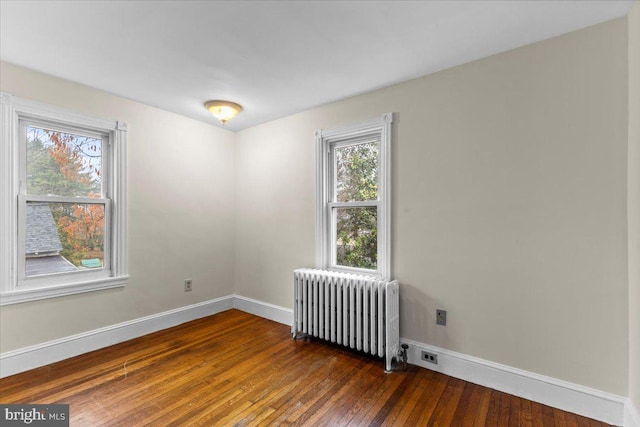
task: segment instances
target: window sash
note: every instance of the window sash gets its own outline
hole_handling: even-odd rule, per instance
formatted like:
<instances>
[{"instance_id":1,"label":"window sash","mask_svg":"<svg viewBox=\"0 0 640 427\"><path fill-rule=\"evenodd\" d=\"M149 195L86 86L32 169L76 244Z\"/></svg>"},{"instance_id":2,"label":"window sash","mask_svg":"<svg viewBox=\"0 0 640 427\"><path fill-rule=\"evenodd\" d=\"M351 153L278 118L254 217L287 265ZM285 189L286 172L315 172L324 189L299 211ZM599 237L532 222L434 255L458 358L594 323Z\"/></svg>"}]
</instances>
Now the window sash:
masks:
<instances>
[{"instance_id":1,"label":"window sash","mask_svg":"<svg viewBox=\"0 0 640 427\"><path fill-rule=\"evenodd\" d=\"M327 174L327 178L330 179L329 188L330 192L328 200L333 203L337 203L338 193L338 173L336 149L372 143L376 143L378 146L378 160L377 164L378 172L378 184L377 201L380 201L380 178L381 152L380 139L378 134L371 134L369 135L362 136L331 142L329 145L329 160L327 164L329 170ZM357 202L363 202L366 200L360 200Z\"/></svg>"},{"instance_id":2,"label":"window sash","mask_svg":"<svg viewBox=\"0 0 640 427\"><path fill-rule=\"evenodd\" d=\"M380 206L380 201L353 201L351 202L328 202L327 205L330 211L331 209L338 208L364 207L376 207Z\"/></svg>"},{"instance_id":3,"label":"window sash","mask_svg":"<svg viewBox=\"0 0 640 427\"><path fill-rule=\"evenodd\" d=\"M337 239L337 212L338 208L346 208L375 207L377 212L379 213L380 199L380 191L377 192L377 200L361 200L345 202L337 202L338 192L337 162L336 149L360 145L370 143L376 143L378 147L377 165L378 171L378 189L380 189L380 146L378 134L374 133L368 135L336 141L330 144L328 165L329 169L327 176L330 182L328 186L330 190L329 200L326 204L330 221L329 229L330 243L329 268L343 270L356 273L375 274L379 271L379 262L381 254L380 247L380 237L378 237L376 246L377 250L376 269L368 269L349 266L338 264L337 257L338 250ZM381 219L378 213L377 218L377 226L379 229Z\"/></svg>"},{"instance_id":4,"label":"window sash","mask_svg":"<svg viewBox=\"0 0 640 427\"><path fill-rule=\"evenodd\" d=\"M68 281L97 279L111 277L111 239L112 235L110 190L109 185L111 181L110 171L110 152L109 148L110 134L74 125L70 125L46 119L25 116L19 119L19 161L18 230L17 272L16 289L35 288L42 287L52 283ZM58 272L32 276L26 276L26 208L28 202L83 204L100 204L104 206L105 217L104 222L103 268L94 270L79 270L71 272ZM53 196L37 194L27 194L27 127L33 127L85 137L99 138L101 142L101 176L100 197L95 198L68 196Z\"/></svg>"},{"instance_id":5,"label":"window sash","mask_svg":"<svg viewBox=\"0 0 640 427\"><path fill-rule=\"evenodd\" d=\"M72 197L50 196L18 195L18 251L17 255L18 267L18 275L16 287L19 289L39 287L60 281L83 277L89 280L102 278L111 277L111 229L111 200L104 198ZM81 270L69 272L59 272L33 276L26 276L26 209L29 202L103 205L105 214L104 223L103 262L103 267L98 270Z\"/></svg>"},{"instance_id":6,"label":"window sash","mask_svg":"<svg viewBox=\"0 0 640 427\"><path fill-rule=\"evenodd\" d=\"M111 179L109 171L111 170L110 158L109 154L110 134L86 129L82 127L67 125L44 119L24 118L19 119L19 159L20 165L19 184L19 194L27 194L27 127L32 127L39 128L86 137L99 138L101 142L101 197L110 197L109 183Z\"/></svg>"},{"instance_id":7,"label":"window sash","mask_svg":"<svg viewBox=\"0 0 640 427\"><path fill-rule=\"evenodd\" d=\"M341 270L349 272L364 274L376 274L380 268L380 262L382 254L380 238L378 235L376 249L377 247L376 259L377 269L368 269L349 266L338 264L337 259L338 246L337 241L338 228L337 221L337 213L338 209L343 208L349 209L354 208L359 208L376 207L377 221L376 225L378 230L381 228L380 201L364 201L362 202L331 202L327 204L328 210L328 216L330 220L329 232L330 236L330 246L329 269Z\"/></svg>"}]
</instances>

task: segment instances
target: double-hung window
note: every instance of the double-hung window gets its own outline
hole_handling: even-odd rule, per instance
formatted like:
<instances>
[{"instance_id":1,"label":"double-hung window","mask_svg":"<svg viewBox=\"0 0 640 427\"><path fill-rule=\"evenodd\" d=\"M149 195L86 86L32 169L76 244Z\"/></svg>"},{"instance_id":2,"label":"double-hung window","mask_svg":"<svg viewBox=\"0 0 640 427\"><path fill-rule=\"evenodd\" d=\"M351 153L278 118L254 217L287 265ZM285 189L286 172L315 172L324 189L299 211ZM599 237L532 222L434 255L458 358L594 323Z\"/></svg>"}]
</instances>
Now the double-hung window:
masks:
<instances>
[{"instance_id":1,"label":"double-hung window","mask_svg":"<svg viewBox=\"0 0 640 427\"><path fill-rule=\"evenodd\" d=\"M124 123L95 119L57 108L2 94L2 177L0 215L3 238L0 246L2 267L0 300L2 305L123 285L126 281L125 186L125 150L126 128Z\"/></svg>"},{"instance_id":2,"label":"double-hung window","mask_svg":"<svg viewBox=\"0 0 640 427\"><path fill-rule=\"evenodd\" d=\"M316 267L330 270L369 274L388 279L390 275L390 243L391 131L392 113L387 113L376 119L337 129L316 131Z\"/></svg>"}]
</instances>

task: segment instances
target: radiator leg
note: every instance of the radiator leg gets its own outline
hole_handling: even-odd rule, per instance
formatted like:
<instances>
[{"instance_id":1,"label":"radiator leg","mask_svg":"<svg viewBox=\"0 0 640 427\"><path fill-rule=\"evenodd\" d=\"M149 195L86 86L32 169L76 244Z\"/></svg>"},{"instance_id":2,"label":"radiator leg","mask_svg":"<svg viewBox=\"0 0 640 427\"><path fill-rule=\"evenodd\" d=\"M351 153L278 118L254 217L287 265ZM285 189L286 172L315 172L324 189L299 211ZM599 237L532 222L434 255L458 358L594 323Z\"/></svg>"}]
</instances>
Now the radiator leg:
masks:
<instances>
[{"instance_id":1,"label":"radiator leg","mask_svg":"<svg viewBox=\"0 0 640 427\"><path fill-rule=\"evenodd\" d=\"M292 338L293 340L297 340L299 338L306 338L310 335L309 334L302 332L298 332L296 333L292 333Z\"/></svg>"},{"instance_id":2,"label":"radiator leg","mask_svg":"<svg viewBox=\"0 0 640 427\"><path fill-rule=\"evenodd\" d=\"M385 358L385 373L389 373L393 372L392 366L394 357L390 358Z\"/></svg>"}]
</instances>

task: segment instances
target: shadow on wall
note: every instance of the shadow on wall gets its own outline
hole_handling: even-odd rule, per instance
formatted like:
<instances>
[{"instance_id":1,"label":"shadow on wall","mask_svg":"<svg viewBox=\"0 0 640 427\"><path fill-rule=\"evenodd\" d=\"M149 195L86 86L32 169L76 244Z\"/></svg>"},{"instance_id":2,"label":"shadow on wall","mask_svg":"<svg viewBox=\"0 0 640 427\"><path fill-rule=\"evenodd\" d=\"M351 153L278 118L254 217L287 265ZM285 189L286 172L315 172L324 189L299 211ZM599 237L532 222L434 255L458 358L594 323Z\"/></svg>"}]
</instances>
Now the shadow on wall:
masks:
<instances>
[{"instance_id":1,"label":"shadow on wall","mask_svg":"<svg viewBox=\"0 0 640 427\"><path fill-rule=\"evenodd\" d=\"M400 282L400 337L426 344L447 348L452 344L447 331L447 326L436 325L436 310L441 308L446 310L446 307L439 306L438 302L416 287L406 283ZM418 337L415 331L420 331Z\"/></svg>"}]
</instances>

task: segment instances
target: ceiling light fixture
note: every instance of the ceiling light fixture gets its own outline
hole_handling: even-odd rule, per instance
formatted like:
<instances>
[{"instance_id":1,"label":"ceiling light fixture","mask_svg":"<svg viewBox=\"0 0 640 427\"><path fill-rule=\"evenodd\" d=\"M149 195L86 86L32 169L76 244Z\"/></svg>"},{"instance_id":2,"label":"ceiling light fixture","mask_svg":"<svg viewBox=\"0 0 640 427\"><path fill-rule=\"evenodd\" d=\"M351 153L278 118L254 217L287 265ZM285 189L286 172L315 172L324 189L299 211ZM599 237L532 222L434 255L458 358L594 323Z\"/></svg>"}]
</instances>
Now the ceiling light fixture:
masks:
<instances>
[{"instance_id":1,"label":"ceiling light fixture","mask_svg":"<svg viewBox=\"0 0 640 427\"><path fill-rule=\"evenodd\" d=\"M238 104L233 102L221 100L212 100L205 103L205 107L210 111L213 116L220 120L223 125L242 111L242 107Z\"/></svg>"}]
</instances>

